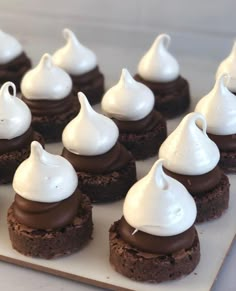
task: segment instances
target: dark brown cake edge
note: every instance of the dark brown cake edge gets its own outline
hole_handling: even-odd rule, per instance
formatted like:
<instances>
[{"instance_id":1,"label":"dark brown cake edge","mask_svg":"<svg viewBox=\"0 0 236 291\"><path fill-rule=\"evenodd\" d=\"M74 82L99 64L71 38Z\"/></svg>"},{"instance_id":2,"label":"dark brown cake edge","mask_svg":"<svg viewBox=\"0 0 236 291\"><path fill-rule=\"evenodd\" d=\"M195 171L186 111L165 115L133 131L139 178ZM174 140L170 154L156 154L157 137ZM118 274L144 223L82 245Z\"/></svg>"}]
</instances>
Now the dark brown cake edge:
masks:
<instances>
[{"instance_id":1,"label":"dark brown cake edge","mask_svg":"<svg viewBox=\"0 0 236 291\"><path fill-rule=\"evenodd\" d=\"M218 185L213 189L204 193L192 195L196 203L197 209L197 217L196 222L200 223L203 222L218 218L221 216L228 207L229 201L229 191L230 185L228 177L225 175L223 173L220 181Z\"/></svg>"},{"instance_id":2,"label":"dark brown cake edge","mask_svg":"<svg viewBox=\"0 0 236 291\"><path fill-rule=\"evenodd\" d=\"M13 179L14 174L17 168L30 154L30 144L28 144L28 145L21 149L8 152L0 155L0 185L3 184L11 183ZM34 132L33 140L37 141L42 144L43 147L44 145L44 141L43 137L37 132Z\"/></svg>"},{"instance_id":3,"label":"dark brown cake edge","mask_svg":"<svg viewBox=\"0 0 236 291\"><path fill-rule=\"evenodd\" d=\"M117 229L119 221L116 221L111 227L109 232L110 260L111 264L117 272L133 280L137 281L155 283L177 279L189 274L195 269L200 259L200 245L197 233L196 234L192 247L186 250L182 250L173 254L165 255L148 253L139 251L121 239L118 233Z\"/></svg>"},{"instance_id":4,"label":"dark brown cake edge","mask_svg":"<svg viewBox=\"0 0 236 291\"><path fill-rule=\"evenodd\" d=\"M121 169L112 172L107 174L101 175L93 174L82 172L77 172L79 183L78 185L82 192L89 196L92 202L97 203L103 203L112 202L124 198L130 188L137 180L136 168L135 161L132 159L126 166Z\"/></svg>"},{"instance_id":5,"label":"dark brown cake edge","mask_svg":"<svg viewBox=\"0 0 236 291\"><path fill-rule=\"evenodd\" d=\"M12 204L7 215L8 229L12 247L20 253L26 256L43 258L46 259L50 259L70 254L80 250L87 244L92 237L93 226L92 217L92 208L90 200L84 193L82 196L82 202L78 210L78 214L75 218L72 224L65 227L53 230L39 230L30 228L22 225L15 220Z\"/></svg>"},{"instance_id":6,"label":"dark brown cake edge","mask_svg":"<svg viewBox=\"0 0 236 291\"><path fill-rule=\"evenodd\" d=\"M120 133L119 138L120 143L122 143L132 154L136 160L143 160L151 157L157 155L159 149L164 140L166 139L167 135L167 129L166 122L164 118L162 118L157 126L151 131L144 133L137 134L127 133L129 134L124 133Z\"/></svg>"}]
</instances>

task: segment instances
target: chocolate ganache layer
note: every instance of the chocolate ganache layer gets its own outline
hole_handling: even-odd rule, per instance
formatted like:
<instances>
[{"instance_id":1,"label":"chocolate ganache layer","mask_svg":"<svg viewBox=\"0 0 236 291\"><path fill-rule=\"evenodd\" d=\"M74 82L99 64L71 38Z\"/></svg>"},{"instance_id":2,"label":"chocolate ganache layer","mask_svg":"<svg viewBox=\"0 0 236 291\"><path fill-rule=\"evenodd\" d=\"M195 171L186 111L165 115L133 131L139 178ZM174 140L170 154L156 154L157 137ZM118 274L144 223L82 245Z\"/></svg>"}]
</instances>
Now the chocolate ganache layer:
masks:
<instances>
[{"instance_id":1,"label":"chocolate ganache layer","mask_svg":"<svg viewBox=\"0 0 236 291\"><path fill-rule=\"evenodd\" d=\"M26 97L22 96L22 100L27 104L31 111L33 116L49 116L61 114L72 110L74 105L74 97L72 93L69 94L69 95L62 99L57 100L35 99L27 99Z\"/></svg>"},{"instance_id":2,"label":"chocolate ganache layer","mask_svg":"<svg viewBox=\"0 0 236 291\"><path fill-rule=\"evenodd\" d=\"M123 216L119 222L118 228L118 232L122 239L127 243L141 251L158 254L168 254L176 252L183 249L187 249L191 247L195 238L195 228L196 227L192 226L187 230L180 234L171 236L158 236L152 235L141 231L137 231L134 235L133 233L135 229L127 223Z\"/></svg>"},{"instance_id":3,"label":"chocolate ganache layer","mask_svg":"<svg viewBox=\"0 0 236 291\"><path fill-rule=\"evenodd\" d=\"M104 174L109 173L122 168L130 162L133 158L129 151L125 149L123 145L117 142L109 151L103 154L94 156L88 156L78 155L73 153L69 151L65 148L63 148L62 155L65 158L71 163L77 172L81 171L93 174Z\"/></svg>"},{"instance_id":4,"label":"chocolate ganache layer","mask_svg":"<svg viewBox=\"0 0 236 291\"><path fill-rule=\"evenodd\" d=\"M24 134L9 140L7 139L0 139L0 154L2 154L20 149L24 148L25 147L31 143L34 139L34 132L31 126Z\"/></svg>"},{"instance_id":5,"label":"chocolate ganache layer","mask_svg":"<svg viewBox=\"0 0 236 291\"><path fill-rule=\"evenodd\" d=\"M116 124L118 126L120 134L121 133L145 133L149 131L152 131L163 119L162 115L158 112L154 110L152 110L147 116L140 120L132 121L116 120L118 119L112 118L112 119Z\"/></svg>"},{"instance_id":6,"label":"chocolate ganache layer","mask_svg":"<svg viewBox=\"0 0 236 291\"><path fill-rule=\"evenodd\" d=\"M213 170L205 174L201 175L184 175L178 174L168 170L165 168L163 168L164 172L169 176L177 180L184 185L191 194L195 194L199 193L200 194L212 189L218 184L219 184L223 173L220 168L217 165Z\"/></svg>"},{"instance_id":7,"label":"chocolate ganache layer","mask_svg":"<svg viewBox=\"0 0 236 291\"><path fill-rule=\"evenodd\" d=\"M31 62L24 52L9 62L5 64L0 64L0 80L1 84L2 84L8 81L12 81L16 86L17 91L21 90L20 89L20 82L23 76L31 67Z\"/></svg>"},{"instance_id":8,"label":"chocolate ganache layer","mask_svg":"<svg viewBox=\"0 0 236 291\"><path fill-rule=\"evenodd\" d=\"M220 151L231 152L235 152L236 150L236 134L228 135L216 135L207 133L209 138L214 141L217 145Z\"/></svg>"},{"instance_id":9,"label":"chocolate ganache layer","mask_svg":"<svg viewBox=\"0 0 236 291\"><path fill-rule=\"evenodd\" d=\"M76 191L68 198L58 202L52 203L47 203L31 201L24 198L17 194L15 195L15 199L13 205L13 209L14 215L17 221L22 224L28 227L36 229L53 229L63 227L69 225L73 221L77 214L81 199L81 193L77 188Z\"/></svg>"}]
</instances>

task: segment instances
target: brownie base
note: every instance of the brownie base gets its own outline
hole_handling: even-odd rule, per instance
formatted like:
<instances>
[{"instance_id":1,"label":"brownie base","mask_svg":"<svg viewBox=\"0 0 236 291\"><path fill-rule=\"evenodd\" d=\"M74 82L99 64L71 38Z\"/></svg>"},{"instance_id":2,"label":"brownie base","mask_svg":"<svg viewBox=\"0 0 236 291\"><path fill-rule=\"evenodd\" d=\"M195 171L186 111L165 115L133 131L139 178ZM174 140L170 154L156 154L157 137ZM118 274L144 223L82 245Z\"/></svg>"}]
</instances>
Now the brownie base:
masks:
<instances>
[{"instance_id":1,"label":"brownie base","mask_svg":"<svg viewBox=\"0 0 236 291\"><path fill-rule=\"evenodd\" d=\"M137 181L135 161L131 160L126 166L120 169L107 174L100 175L82 172L77 172L79 182L78 186L81 191L89 196L92 202L97 203L105 203L115 201L121 199L126 196L127 193L131 186Z\"/></svg>"},{"instance_id":2,"label":"brownie base","mask_svg":"<svg viewBox=\"0 0 236 291\"><path fill-rule=\"evenodd\" d=\"M43 136L46 143L60 142L62 139L62 133L65 127L78 113L78 108L79 107L75 106L69 111L64 113L56 114L41 116L32 116L32 127Z\"/></svg>"},{"instance_id":3,"label":"brownie base","mask_svg":"<svg viewBox=\"0 0 236 291\"><path fill-rule=\"evenodd\" d=\"M118 226L118 221L111 226L109 233L110 257L110 262L116 271L133 280L154 283L159 283L165 281L173 280L189 274L195 269L200 259L200 245L197 232L195 234L195 238L192 247L188 249L182 249L181 251L167 255L149 253L138 250L125 242L119 235L117 230Z\"/></svg>"},{"instance_id":4,"label":"brownie base","mask_svg":"<svg viewBox=\"0 0 236 291\"><path fill-rule=\"evenodd\" d=\"M228 177L225 175L223 173L220 181L218 185L213 189L209 191L202 193L192 194L193 197L196 203L197 209L197 215L196 222L199 222L198 223L210 220L215 219L221 216L228 207L229 201L229 188L230 186Z\"/></svg>"},{"instance_id":5,"label":"brownie base","mask_svg":"<svg viewBox=\"0 0 236 291\"><path fill-rule=\"evenodd\" d=\"M104 87L104 75L100 72L98 67L96 67L96 68L89 72L79 76L74 75L70 75L72 79L73 85L73 93L76 97L77 101L78 100L77 96L79 92L83 92L86 96L87 97L90 104L93 105L101 102L102 97L104 93L105 88Z\"/></svg>"},{"instance_id":6,"label":"brownie base","mask_svg":"<svg viewBox=\"0 0 236 291\"><path fill-rule=\"evenodd\" d=\"M30 153L30 143L23 148L18 150L11 151L0 155L0 184L4 184L11 183L13 179L13 177L17 168L25 159L29 157ZM42 136L38 133L34 131L34 135L33 140L37 141L43 145L44 147L44 140Z\"/></svg>"},{"instance_id":7,"label":"brownie base","mask_svg":"<svg viewBox=\"0 0 236 291\"><path fill-rule=\"evenodd\" d=\"M190 92L189 85L187 80L180 76L176 80L164 83L160 82L152 82L145 80L138 74L134 76L136 80L142 83L151 89L155 96L155 107L157 111L161 112L164 117L170 119L174 118L182 114L189 108L190 104Z\"/></svg>"},{"instance_id":8,"label":"brownie base","mask_svg":"<svg viewBox=\"0 0 236 291\"><path fill-rule=\"evenodd\" d=\"M166 139L167 135L167 129L166 122L164 118L162 118L157 126L151 131L144 133L120 133L119 138L120 143L122 143L132 154L136 160L143 160L153 156L157 155L159 149L164 140Z\"/></svg>"},{"instance_id":9,"label":"brownie base","mask_svg":"<svg viewBox=\"0 0 236 291\"><path fill-rule=\"evenodd\" d=\"M71 254L79 250L91 239L93 227L92 218L92 209L90 201L86 195L82 195L82 203L76 217L72 223L65 227L52 230L39 230L30 228L21 224L15 219L12 205L9 209L7 219L10 238L13 248L25 256L36 257L47 259L51 259L57 257Z\"/></svg>"},{"instance_id":10,"label":"brownie base","mask_svg":"<svg viewBox=\"0 0 236 291\"><path fill-rule=\"evenodd\" d=\"M220 151L220 158L219 165L222 170L226 173L232 173L232 174L236 173L236 152L228 152Z\"/></svg>"}]
</instances>

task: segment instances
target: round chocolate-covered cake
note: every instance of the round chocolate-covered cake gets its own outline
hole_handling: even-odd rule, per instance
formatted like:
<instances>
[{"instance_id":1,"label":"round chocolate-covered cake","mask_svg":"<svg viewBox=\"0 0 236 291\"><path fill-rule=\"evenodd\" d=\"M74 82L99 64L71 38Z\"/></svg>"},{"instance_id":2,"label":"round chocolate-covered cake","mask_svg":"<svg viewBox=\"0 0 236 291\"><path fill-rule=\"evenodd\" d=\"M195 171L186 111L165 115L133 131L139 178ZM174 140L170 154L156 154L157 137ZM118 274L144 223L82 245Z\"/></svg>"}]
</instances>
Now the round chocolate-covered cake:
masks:
<instances>
[{"instance_id":1,"label":"round chocolate-covered cake","mask_svg":"<svg viewBox=\"0 0 236 291\"><path fill-rule=\"evenodd\" d=\"M165 174L162 169L162 161L158 160L154 165L148 175L137 182L129 191L125 199L123 210L123 217L112 225L110 229L110 261L115 270L129 278L139 281L145 281L155 283L176 279L188 274L194 270L200 259L200 246L197 232L194 226L196 215L196 206L193 199L184 186L177 181Z\"/></svg>"},{"instance_id":2,"label":"round chocolate-covered cake","mask_svg":"<svg viewBox=\"0 0 236 291\"><path fill-rule=\"evenodd\" d=\"M102 100L102 108L105 114L111 118L115 122L119 129L119 140L133 155L135 159L140 160L148 158L157 154L160 146L165 139L167 135L166 121L160 113L153 109L154 105L154 96L151 90L141 83L135 81L126 69L123 69L119 83L107 91Z\"/></svg>"},{"instance_id":3,"label":"round chocolate-covered cake","mask_svg":"<svg viewBox=\"0 0 236 291\"><path fill-rule=\"evenodd\" d=\"M220 153L220 158L219 165L225 172L236 173L236 95L233 91L236 91L236 86L234 78L234 68L228 67L227 63L223 62L219 69L216 82L212 90L199 101L196 106L195 112L201 112L205 117L208 125L207 130L208 136L215 142L219 149ZM235 54L236 50L234 47L231 58L233 63L236 64ZM221 70L224 72L220 74Z\"/></svg>"},{"instance_id":4,"label":"round chocolate-covered cake","mask_svg":"<svg viewBox=\"0 0 236 291\"><path fill-rule=\"evenodd\" d=\"M70 163L65 159L59 156L52 155L43 150L37 142L33 142L31 146L31 152L30 157L19 166L15 174L13 182L13 187L16 192L14 203L9 208L7 217L9 233L13 248L26 256L39 257L49 259L60 256L69 254L79 250L90 240L93 228L91 208L91 204L89 198L78 190L78 181L76 173Z\"/></svg>"},{"instance_id":5,"label":"round chocolate-covered cake","mask_svg":"<svg viewBox=\"0 0 236 291\"><path fill-rule=\"evenodd\" d=\"M31 67L31 61L23 50L23 49L19 41L12 36L0 30L0 41L1 45L0 50L0 86L6 82L10 81L14 83L17 91L20 91L20 83L23 76Z\"/></svg>"},{"instance_id":6,"label":"round chocolate-covered cake","mask_svg":"<svg viewBox=\"0 0 236 291\"><path fill-rule=\"evenodd\" d=\"M163 114L167 118L173 118L182 114L189 108L190 102L190 92L188 82L180 74L179 64L173 56L167 51L170 41L170 36L166 34L160 34L157 38L147 53L141 59L138 66L138 72L135 76L136 80L144 84L151 89L155 96L155 108Z\"/></svg>"},{"instance_id":7,"label":"round chocolate-covered cake","mask_svg":"<svg viewBox=\"0 0 236 291\"><path fill-rule=\"evenodd\" d=\"M54 65L50 55L44 54L39 63L36 67L28 72L24 77L21 84L22 100L27 104L31 111L32 115L32 125L34 129L41 133L44 137L46 142L54 142L61 141L61 135L64 128L69 121L75 117L79 110L78 101L75 105L75 99L72 92L72 82L70 76L60 68Z\"/></svg>"},{"instance_id":8,"label":"round chocolate-covered cake","mask_svg":"<svg viewBox=\"0 0 236 291\"><path fill-rule=\"evenodd\" d=\"M72 31L68 29L63 29L63 35L66 40L66 45L56 51L53 55L53 59L54 63L66 71L70 76L72 80L73 84L73 93L77 98L77 93L81 91L87 96L89 101L92 105L100 102L104 91L104 77L100 70L97 62L97 58L93 51L82 45L78 40L75 35Z\"/></svg>"},{"instance_id":9,"label":"round chocolate-covered cake","mask_svg":"<svg viewBox=\"0 0 236 291\"><path fill-rule=\"evenodd\" d=\"M161 146L159 152L159 157L164 159L164 170L168 176L169 175L183 184L194 198L197 206L197 222L201 222L219 217L228 208L229 196L229 186L230 186L228 178L218 166L220 155L219 151L216 145L206 134L207 128L207 124L203 115L199 113L190 113L183 119L179 125L167 138Z\"/></svg>"},{"instance_id":10,"label":"round chocolate-covered cake","mask_svg":"<svg viewBox=\"0 0 236 291\"><path fill-rule=\"evenodd\" d=\"M29 155L30 151L30 145L33 140L38 140L41 144L45 144L43 138L40 134L33 130L31 126L31 121L32 119L30 111L26 104L16 97L16 88L13 82L7 82L3 84L0 90L0 184L12 182L13 176L16 169L22 161L26 159ZM9 91L13 92L12 95Z\"/></svg>"},{"instance_id":11,"label":"round chocolate-covered cake","mask_svg":"<svg viewBox=\"0 0 236 291\"><path fill-rule=\"evenodd\" d=\"M78 115L64 128L62 139L64 147L62 156L69 160L76 170L79 180L79 186L83 193L87 194L93 202L108 202L120 199L124 197L129 189L136 180L136 169L134 159L130 152L127 151L124 146L117 141L118 137L118 129L114 122L101 114L99 114L92 109L83 93L79 93L79 100L81 105L81 109Z\"/></svg>"}]
</instances>

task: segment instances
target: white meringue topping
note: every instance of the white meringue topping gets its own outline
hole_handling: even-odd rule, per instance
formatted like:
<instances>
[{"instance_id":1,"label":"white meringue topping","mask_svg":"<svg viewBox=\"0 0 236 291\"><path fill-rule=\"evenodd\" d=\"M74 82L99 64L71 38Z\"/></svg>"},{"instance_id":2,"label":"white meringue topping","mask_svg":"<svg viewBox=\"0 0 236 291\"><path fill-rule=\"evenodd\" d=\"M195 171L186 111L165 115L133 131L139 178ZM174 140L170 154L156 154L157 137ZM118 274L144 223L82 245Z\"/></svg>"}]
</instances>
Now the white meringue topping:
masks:
<instances>
[{"instance_id":1,"label":"white meringue topping","mask_svg":"<svg viewBox=\"0 0 236 291\"><path fill-rule=\"evenodd\" d=\"M97 66L97 59L95 54L89 49L81 44L78 40L75 35L72 31L68 29L63 29L63 35L67 42L65 46L57 50L53 55L53 60L55 64L62 68L72 75L80 75L89 72Z\"/></svg>"},{"instance_id":2,"label":"white meringue topping","mask_svg":"<svg viewBox=\"0 0 236 291\"><path fill-rule=\"evenodd\" d=\"M16 193L24 198L32 201L49 203L61 201L72 195L77 188L78 182L77 174L71 164L64 158L58 155L53 155L45 151L39 143L34 140L31 144L31 153L28 159L27 159L20 164L15 173L13 180L13 187Z\"/></svg>"},{"instance_id":3,"label":"white meringue topping","mask_svg":"<svg viewBox=\"0 0 236 291\"><path fill-rule=\"evenodd\" d=\"M167 138L163 143L160 148L159 153L159 157L164 159L164 167L171 171L175 173L187 175L201 175L206 173L212 170L218 164L220 156L219 150L214 142L210 140L206 133L207 124L205 119L203 115L199 113L191 113L186 115L178 126ZM200 124L201 128L198 127L197 123Z\"/></svg>"},{"instance_id":4,"label":"white meringue topping","mask_svg":"<svg viewBox=\"0 0 236 291\"><path fill-rule=\"evenodd\" d=\"M174 80L179 76L180 72L179 65L175 58L169 53L167 49L169 45L170 41L170 36L166 34L162 34L158 36L149 50L142 58L139 63L138 68L138 74L144 79L150 81L164 82L168 82Z\"/></svg>"},{"instance_id":5,"label":"white meringue topping","mask_svg":"<svg viewBox=\"0 0 236 291\"><path fill-rule=\"evenodd\" d=\"M121 75L119 82L113 87L107 91L102 100L101 106L103 110L108 116L113 117L119 120L133 121L142 119L148 115L152 110L154 106L154 96L151 90L146 86L141 83L134 80L130 74L127 69L123 69Z\"/></svg>"},{"instance_id":6,"label":"white meringue topping","mask_svg":"<svg viewBox=\"0 0 236 291\"><path fill-rule=\"evenodd\" d=\"M17 39L16 39L12 36L0 30L0 44L1 42L0 49L0 64L5 64L11 61L18 56L23 52L23 49L21 45L18 41Z\"/></svg>"},{"instance_id":7,"label":"white meringue topping","mask_svg":"<svg viewBox=\"0 0 236 291\"><path fill-rule=\"evenodd\" d=\"M76 154L81 155L90 156L99 155L109 151L113 147L117 141L119 133L118 128L112 120L105 116L94 111L90 105L85 95L81 92L79 92L78 95L81 108L79 113L65 128L62 135L62 141L65 148L69 151Z\"/></svg>"},{"instance_id":8,"label":"white meringue topping","mask_svg":"<svg viewBox=\"0 0 236 291\"><path fill-rule=\"evenodd\" d=\"M207 132L212 134L221 135L228 135L236 133L236 96L228 90L225 84L230 78L228 74L223 74L217 78L214 88L205 96L200 100L196 106L195 111L203 114L206 119L207 123Z\"/></svg>"},{"instance_id":9,"label":"white meringue topping","mask_svg":"<svg viewBox=\"0 0 236 291\"><path fill-rule=\"evenodd\" d=\"M23 101L16 97L16 88L13 82L7 82L3 84L0 90L0 139L12 139L21 135L25 133L29 128L31 124L31 113L28 107ZM13 95L9 94L9 90L10 86L13 90Z\"/></svg>"},{"instance_id":10,"label":"white meringue topping","mask_svg":"<svg viewBox=\"0 0 236 291\"><path fill-rule=\"evenodd\" d=\"M68 96L72 89L72 81L69 75L63 70L54 64L50 55L48 54L44 54L41 59L38 65L33 69L27 72L24 76L21 83L21 90L24 96L28 99L38 99L57 100L62 99Z\"/></svg>"},{"instance_id":11,"label":"white meringue topping","mask_svg":"<svg viewBox=\"0 0 236 291\"><path fill-rule=\"evenodd\" d=\"M129 224L137 230L139 230L152 235L163 236L170 236L179 234L185 231L191 227L195 221L197 212L194 200L184 186L176 180L166 175L163 171L162 166L163 160L157 160L147 175L132 186L125 198L123 209L124 217Z\"/></svg>"},{"instance_id":12,"label":"white meringue topping","mask_svg":"<svg viewBox=\"0 0 236 291\"><path fill-rule=\"evenodd\" d=\"M228 89L232 91L232 92L236 92L236 41L235 41L231 52L229 56L222 61L217 70L216 77L217 78L223 74L224 73L225 73L229 74L231 78L230 79L226 85Z\"/></svg>"}]
</instances>

